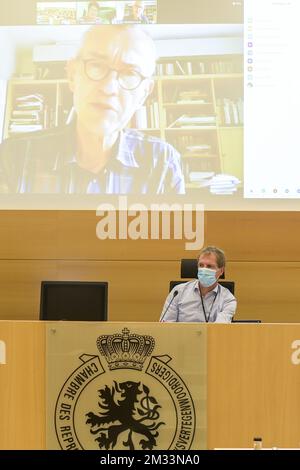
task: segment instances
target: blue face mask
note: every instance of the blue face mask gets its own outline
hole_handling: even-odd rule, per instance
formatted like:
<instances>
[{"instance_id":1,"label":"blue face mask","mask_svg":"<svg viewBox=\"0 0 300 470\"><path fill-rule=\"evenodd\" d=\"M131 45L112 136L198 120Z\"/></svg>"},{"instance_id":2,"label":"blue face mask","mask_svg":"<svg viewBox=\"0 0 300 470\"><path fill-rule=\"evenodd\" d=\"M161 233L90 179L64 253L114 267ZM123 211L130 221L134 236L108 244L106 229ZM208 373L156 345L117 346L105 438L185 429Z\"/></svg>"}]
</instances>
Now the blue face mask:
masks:
<instances>
[{"instance_id":1,"label":"blue face mask","mask_svg":"<svg viewBox=\"0 0 300 470\"><path fill-rule=\"evenodd\" d=\"M198 277L200 284L204 287L209 287L213 285L217 280L216 275L216 271L212 269L206 268L198 268Z\"/></svg>"}]
</instances>

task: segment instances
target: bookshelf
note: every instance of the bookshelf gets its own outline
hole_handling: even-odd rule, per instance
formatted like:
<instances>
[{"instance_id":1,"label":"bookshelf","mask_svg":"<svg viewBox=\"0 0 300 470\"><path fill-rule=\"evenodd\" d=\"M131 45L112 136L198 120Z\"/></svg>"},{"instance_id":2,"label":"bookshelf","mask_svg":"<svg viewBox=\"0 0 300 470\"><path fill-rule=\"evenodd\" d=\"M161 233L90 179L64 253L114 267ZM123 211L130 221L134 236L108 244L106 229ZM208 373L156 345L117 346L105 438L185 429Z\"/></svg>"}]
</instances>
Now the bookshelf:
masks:
<instances>
[{"instance_id":1,"label":"bookshelf","mask_svg":"<svg viewBox=\"0 0 300 470\"><path fill-rule=\"evenodd\" d=\"M44 79L38 80L17 78L9 80L5 113L3 138L6 138L13 134L40 130L55 127L65 123L72 105L72 97L69 91L67 79Z\"/></svg>"},{"instance_id":2,"label":"bookshelf","mask_svg":"<svg viewBox=\"0 0 300 470\"><path fill-rule=\"evenodd\" d=\"M181 57L164 58L158 62L155 78L155 86L152 94L131 120L130 127L138 129L145 133L162 138L174 146L181 154L187 188L198 188L205 185L206 178L213 174L222 173L233 174L240 179L242 174L243 130L243 60L241 54L232 56L195 56L191 58ZM66 79L53 78L49 79L13 78L8 85L8 89L4 125L4 138L15 132L22 132L26 130L37 130L58 126L65 123L72 106L72 96Z\"/></svg>"},{"instance_id":3,"label":"bookshelf","mask_svg":"<svg viewBox=\"0 0 300 470\"><path fill-rule=\"evenodd\" d=\"M178 149L182 157L182 162L187 188L197 188L205 186L209 178L218 173L227 173L242 179L243 131L243 55L178 57L166 58L157 64L157 85L160 90L160 114L162 121L162 137Z\"/></svg>"}]
</instances>

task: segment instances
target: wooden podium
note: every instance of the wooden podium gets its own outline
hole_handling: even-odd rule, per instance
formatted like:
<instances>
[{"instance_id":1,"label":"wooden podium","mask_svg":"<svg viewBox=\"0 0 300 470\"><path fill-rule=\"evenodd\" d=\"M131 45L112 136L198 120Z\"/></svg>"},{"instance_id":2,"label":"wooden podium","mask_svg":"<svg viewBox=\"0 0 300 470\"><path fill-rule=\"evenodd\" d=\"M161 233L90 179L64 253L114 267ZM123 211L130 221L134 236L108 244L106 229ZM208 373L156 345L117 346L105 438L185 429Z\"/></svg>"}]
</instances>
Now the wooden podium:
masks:
<instances>
[{"instance_id":1,"label":"wooden podium","mask_svg":"<svg viewBox=\"0 0 300 470\"><path fill-rule=\"evenodd\" d=\"M116 331L125 330L156 331L165 338L165 344L174 341L179 360L173 359L179 376L182 372L180 368L188 343L187 338L193 337L194 332L205 331L205 343L206 353L194 351L194 357L188 358L196 367L201 354L207 364L206 370L201 372L207 378L206 383L199 384L199 390L205 384L206 392L206 414L207 448L252 448L253 437L260 436L263 440L263 447L295 448L300 446L300 324L236 324L226 325L212 324L206 325L190 324L184 329L185 324L125 323L105 323L106 330L109 326ZM46 418L47 414L46 391L47 363L47 335L57 331L68 331L72 336L72 330L86 324L58 322L53 323L8 321L0 321L0 449L46 449ZM96 334L101 336L101 323L88 323L88 329L95 329ZM194 387L191 375L190 381Z\"/></svg>"}]
</instances>

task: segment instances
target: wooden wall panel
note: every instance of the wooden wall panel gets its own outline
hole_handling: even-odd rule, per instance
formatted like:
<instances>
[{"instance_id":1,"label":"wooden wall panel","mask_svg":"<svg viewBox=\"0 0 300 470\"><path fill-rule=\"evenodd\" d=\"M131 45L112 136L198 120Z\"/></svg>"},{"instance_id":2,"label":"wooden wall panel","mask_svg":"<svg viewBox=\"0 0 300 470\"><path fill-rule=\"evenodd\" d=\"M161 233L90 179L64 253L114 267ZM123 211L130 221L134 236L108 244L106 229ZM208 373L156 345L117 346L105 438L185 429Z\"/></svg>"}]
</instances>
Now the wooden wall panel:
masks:
<instances>
[{"instance_id":1,"label":"wooden wall panel","mask_svg":"<svg viewBox=\"0 0 300 470\"><path fill-rule=\"evenodd\" d=\"M15 260L9 261L5 260L0 262L0 320L37 320L39 316L40 282L44 279L56 279L58 275L57 265L57 261L29 261Z\"/></svg>"},{"instance_id":2,"label":"wooden wall panel","mask_svg":"<svg viewBox=\"0 0 300 470\"><path fill-rule=\"evenodd\" d=\"M260 319L264 322L300 322L300 263L296 262L278 263L279 262L269 263L264 262L246 263L241 262L237 263L233 262L229 266L227 272L227 277L236 281L236 295L238 299L238 313L237 318L256 318Z\"/></svg>"},{"instance_id":3,"label":"wooden wall panel","mask_svg":"<svg viewBox=\"0 0 300 470\"><path fill-rule=\"evenodd\" d=\"M300 261L300 245L299 241L300 233L300 212L212 212L207 213L205 229L205 244L212 244L222 247L226 250L228 260L233 261L253 261L257 262L266 261Z\"/></svg>"},{"instance_id":4,"label":"wooden wall panel","mask_svg":"<svg viewBox=\"0 0 300 470\"><path fill-rule=\"evenodd\" d=\"M180 240L110 240L100 241L96 236L96 226L99 219L93 211L1 211L0 226L0 259L79 259L116 260L120 259L135 260L178 260L183 257L195 257L195 251L185 251L185 242ZM205 214L205 244L213 244L223 247L226 251L228 259L234 261L300 261L300 212L216 212L210 211Z\"/></svg>"},{"instance_id":5,"label":"wooden wall panel","mask_svg":"<svg viewBox=\"0 0 300 470\"><path fill-rule=\"evenodd\" d=\"M0 211L0 259L42 259L57 258L57 238L59 234L57 219L58 215L56 211L27 211Z\"/></svg>"},{"instance_id":6,"label":"wooden wall panel","mask_svg":"<svg viewBox=\"0 0 300 470\"><path fill-rule=\"evenodd\" d=\"M11 322L0 322L0 337L9 347L7 351L7 363L9 367L1 364L0 385L1 394L0 407L1 424L0 429L0 449L10 450L15 449L33 450L45 448L46 439L45 434L45 415L45 344L44 325L40 322L31 323Z\"/></svg>"},{"instance_id":7,"label":"wooden wall panel","mask_svg":"<svg viewBox=\"0 0 300 470\"><path fill-rule=\"evenodd\" d=\"M114 321L158 321L169 286L169 280L179 277L174 275L179 272L179 262L132 262L120 261L108 262L86 261L36 261L3 261L0 265L0 320L37 320L39 315L40 297L40 284L42 280L76 280L109 281L109 320Z\"/></svg>"},{"instance_id":8,"label":"wooden wall panel","mask_svg":"<svg viewBox=\"0 0 300 470\"><path fill-rule=\"evenodd\" d=\"M96 235L96 227L100 219L96 216L95 212L87 211L18 211L14 212L8 211L2 211L0 221L0 259L76 259L111 260L125 259L130 260L170 260L183 258L185 254L185 240L178 240L99 240ZM196 255L192 251L191 256Z\"/></svg>"},{"instance_id":9,"label":"wooden wall panel","mask_svg":"<svg viewBox=\"0 0 300 470\"><path fill-rule=\"evenodd\" d=\"M167 293L170 279L179 279L179 260L183 257L195 257L197 252L185 250L185 240L110 240L100 241L96 236L97 217L93 211L1 211L0 226L0 318L19 319L38 319L41 280L54 279L107 280L110 284L109 308L111 320L145 321L156 321ZM294 322L300 319L300 296L298 288L300 281L300 212L206 212L205 217L205 244L216 244L226 251L228 263L225 277L236 281L236 292L238 300L238 318L260 318L264 321Z\"/></svg>"},{"instance_id":10,"label":"wooden wall panel","mask_svg":"<svg viewBox=\"0 0 300 470\"><path fill-rule=\"evenodd\" d=\"M300 402L298 398L300 393L299 366L291 363L291 355L293 351L291 346L294 341L300 338L300 325L233 325L209 325L208 344L208 448L233 448L237 447L248 448L253 448L253 438L257 436L262 438L264 448L279 447L290 447L299 448L300 424L299 418L300 410Z\"/></svg>"},{"instance_id":11,"label":"wooden wall panel","mask_svg":"<svg viewBox=\"0 0 300 470\"><path fill-rule=\"evenodd\" d=\"M60 261L28 260L13 261L0 262L0 319L14 319L33 320L38 319L40 296L40 284L42 280L100 280L109 282L109 320L114 321L157 321L159 317L169 286L169 281L179 279L180 265L179 261L100 261L64 260ZM229 262L227 269L227 278L236 281L236 294L238 301L237 319L257 318L265 322L300 322L300 291L298 287L300 280L300 262L294 263L269 263Z\"/></svg>"}]
</instances>

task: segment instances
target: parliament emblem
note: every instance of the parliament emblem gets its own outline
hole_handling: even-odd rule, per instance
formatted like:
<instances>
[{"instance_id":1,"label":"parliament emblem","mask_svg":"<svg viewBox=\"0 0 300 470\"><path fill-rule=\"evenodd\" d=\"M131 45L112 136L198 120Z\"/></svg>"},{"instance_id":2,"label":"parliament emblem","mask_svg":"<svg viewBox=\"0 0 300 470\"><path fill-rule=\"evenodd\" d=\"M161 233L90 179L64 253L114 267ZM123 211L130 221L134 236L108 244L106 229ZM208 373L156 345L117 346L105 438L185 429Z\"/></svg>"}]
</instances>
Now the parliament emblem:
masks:
<instances>
[{"instance_id":1,"label":"parliament emblem","mask_svg":"<svg viewBox=\"0 0 300 470\"><path fill-rule=\"evenodd\" d=\"M55 405L55 427L57 439L61 449L69 450L76 449L121 450L183 450L191 448L194 438L196 426L196 417L193 399L183 379L171 366L172 358L168 355L153 355L155 348L155 340L152 336L132 333L125 327L122 332L109 335L100 335L95 342L100 355L79 355L80 364L66 380L61 389Z\"/></svg>"}]
</instances>

